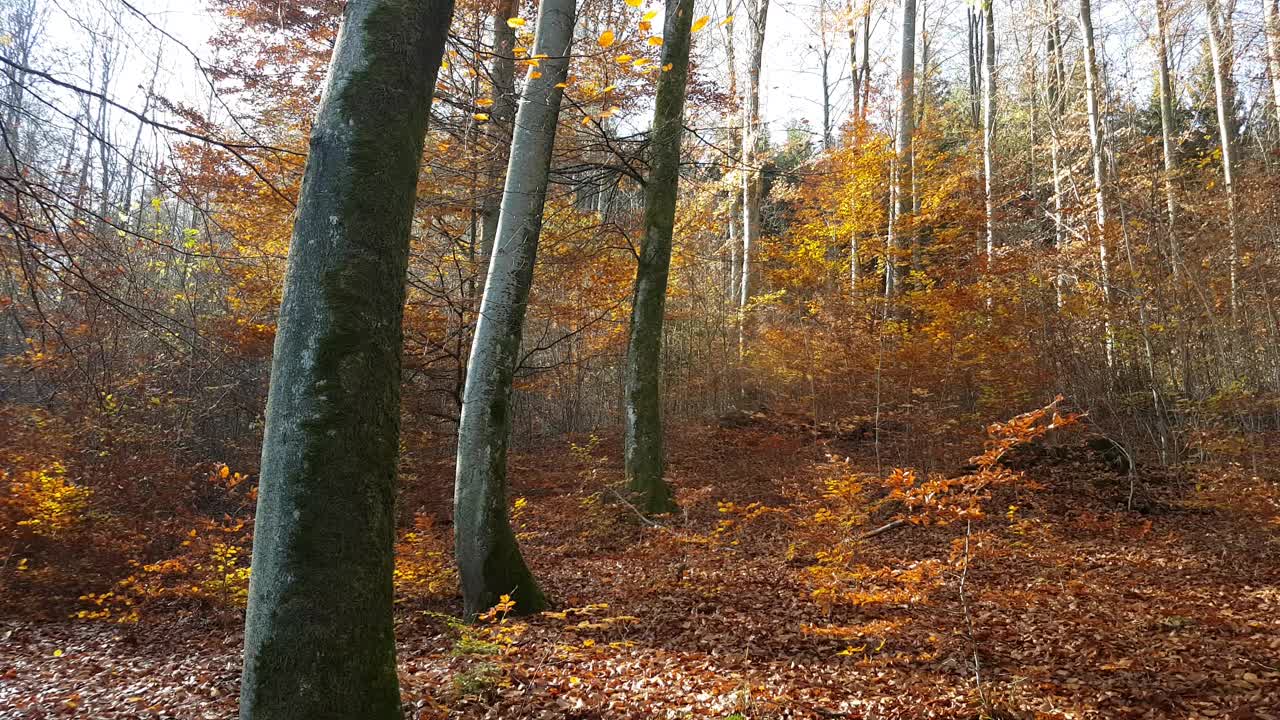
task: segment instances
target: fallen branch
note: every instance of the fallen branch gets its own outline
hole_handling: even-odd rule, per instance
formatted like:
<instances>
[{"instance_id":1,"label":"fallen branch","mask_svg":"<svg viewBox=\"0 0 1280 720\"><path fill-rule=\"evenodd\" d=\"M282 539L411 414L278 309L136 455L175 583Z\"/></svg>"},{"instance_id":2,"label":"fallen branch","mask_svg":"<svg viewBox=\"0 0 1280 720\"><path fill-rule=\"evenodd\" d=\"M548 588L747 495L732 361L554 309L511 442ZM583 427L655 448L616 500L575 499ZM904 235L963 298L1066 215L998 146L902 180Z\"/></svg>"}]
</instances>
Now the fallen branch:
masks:
<instances>
[{"instance_id":1,"label":"fallen branch","mask_svg":"<svg viewBox=\"0 0 1280 720\"><path fill-rule=\"evenodd\" d=\"M868 539L897 528L908 524L905 519L897 519L880 527L862 534L858 539Z\"/></svg>"}]
</instances>

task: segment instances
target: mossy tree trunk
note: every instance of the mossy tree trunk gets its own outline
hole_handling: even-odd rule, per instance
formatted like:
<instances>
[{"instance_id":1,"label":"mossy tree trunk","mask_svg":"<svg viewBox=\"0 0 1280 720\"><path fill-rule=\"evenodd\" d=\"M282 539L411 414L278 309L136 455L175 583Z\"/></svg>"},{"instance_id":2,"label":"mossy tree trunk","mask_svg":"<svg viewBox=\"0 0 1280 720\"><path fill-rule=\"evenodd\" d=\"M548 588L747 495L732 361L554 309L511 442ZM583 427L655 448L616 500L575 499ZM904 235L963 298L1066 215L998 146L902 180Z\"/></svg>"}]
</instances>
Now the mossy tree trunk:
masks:
<instances>
[{"instance_id":1,"label":"mossy tree trunk","mask_svg":"<svg viewBox=\"0 0 1280 720\"><path fill-rule=\"evenodd\" d=\"M393 631L393 494L398 459L403 305L410 229L430 104L452 12L452 0L351 0L347 5L315 124L294 228L271 373L247 617L240 715L245 720L400 717Z\"/></svg>"},{"instance_id":2,"label":"mossy tree trunk","mask_svg":"<svg viewBox=\"0 0 1280 720\"><path fill-rule=\"evenodd\" d=\"M510 594L519 613L535 612L546 606L544 598L521 555L509 521L506 499L506 466L511 420L510 398L514 373L518 364L522 330L533 275L559 110L567 74L576 13L575 0L543 0L539 9L533 53L541 62L528 73L518 108L497 233L468 368L458 440L455 494L455 546L466 616L471 617L493 606L503 594Z\"/></svg>"},{"instance_id":3,"label":"mossy tree trunk","mask_svg":"<svg viewBox=\"0 0 1280 720\"><path fill-rule=\"evenodd\" d=\"M658 82L650 151L650 172L645 188L644 232L638 260L625 373L625 419L624 464L629 487L645 513L662 513L675 509L670 487L664 480L665 463L663 441L661 385L661 354L665 304L672 247L691 34L693 0L667 0L662 63L665 69Z\"/></svg>"}]
</instances>

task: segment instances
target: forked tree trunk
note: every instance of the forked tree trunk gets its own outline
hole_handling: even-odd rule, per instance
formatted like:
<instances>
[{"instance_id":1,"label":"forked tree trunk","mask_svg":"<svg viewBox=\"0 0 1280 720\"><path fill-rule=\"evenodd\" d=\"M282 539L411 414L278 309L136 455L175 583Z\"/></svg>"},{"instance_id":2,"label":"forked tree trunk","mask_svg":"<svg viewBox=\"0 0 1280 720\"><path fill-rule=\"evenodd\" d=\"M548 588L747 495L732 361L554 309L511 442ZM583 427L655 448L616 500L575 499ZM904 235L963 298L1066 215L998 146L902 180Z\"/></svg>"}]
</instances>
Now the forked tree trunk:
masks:
<instances>
[{"instance_id":1,"label":"forked tree trunk","mask_svg":"<svg viewBox=\"0 0 1280 720\"><path fill-rule=\"evenodd\" d=\"M665 15L662 62L665 69L659 77L650 151L651 169L645 187L644 232L638 260L625 373L625 414L624 467L630 491L636 496L641 511L648 513L667 513L675 508L670 486L664 480L665 464L663 438L661 383L661 355L665 304L677 201L677 191L694 0L668 0Z\"/></svg>"},{"instance_id":2,"label":"forked tree trunk","mask_svg":"<svg viewBox=\"0 0 1280 720\"><path fill-rule=\"evenodd\" d=\"M312 135L293 234L273 359L263 450L247 616L240 714L244 720L400 717L393 631L394 498L399 446L402 322L411 223L432 94L453 9L451 0L352 0L347 5Z\"/></svg>"},{"instance_id":3,"label":"forked tree trunk","mask_svg":"<svg viewBox=\"0 0 1280 720\"><path fill-rule=\"evenodd\" d=\"M538 246L557 122L566 79L576 17L575 0L543 0L539 8L533 53L540 63L531 67L519 102L496 239L471 353L459 429L455 491L455 548L466 616L471 617L493 606L504 593L510 595L518 613L537 612L546 602L520 552L509 521L506 497L508 448L512 415L510 399Z\"/></svg>"}]
</instances>

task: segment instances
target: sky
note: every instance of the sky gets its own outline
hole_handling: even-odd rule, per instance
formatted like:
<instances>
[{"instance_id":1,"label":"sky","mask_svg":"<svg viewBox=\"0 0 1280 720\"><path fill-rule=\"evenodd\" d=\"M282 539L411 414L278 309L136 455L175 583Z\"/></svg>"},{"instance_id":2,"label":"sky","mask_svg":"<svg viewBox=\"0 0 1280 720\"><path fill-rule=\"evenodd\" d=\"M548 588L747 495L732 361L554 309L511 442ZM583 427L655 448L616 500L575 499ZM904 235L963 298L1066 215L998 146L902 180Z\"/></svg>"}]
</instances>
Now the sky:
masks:
<instances>
[{"instance_id":1,"label":"sky","mask_svg":"<svg viewBox=\"0 0 1280 720\"><path fill-rule=\"evenodd\" d=\"M38 0L47 12L47 63L58 75L82 84L98 84L89 78L88 50L92 33L115 36L124 46L124 58L110 89L114 100L140 110L150 81L157 48L165 59L156 76L156 91L164 97L204 104L210 91L193 54L207 65L213 56L207 42L217 23L200 0L128 0L146 19L122 6L120 0ZM769 15L762 86L762 115L776 139L796 120L806 120L815 133L820 130L822 114L820 61L817 49L818 0L774 0ZM1098 41L1115 89L1142 97L1152 92L1154 68L1148 34L1151 24L1151 0L1094 0ZM943 75L958 79L964 72L965 0L919 0L925 28L933 39L933 57L941 61ZM998 66L1002 77L1021 71L1016 44L1042 43L1043 28L1038 13L1026 10L1029 2L1039 9L1040 0L996 0L995 11L1000 40ZM1239 81L1247 94L1260 90L1266 76L1261 63L1260 0L1241 0L1236 16ZM895 3L881 1L872 42L872 60L882 87L890 87L897 60L899 12ZM836 126L849 112L849 49L844 27L833 27L828 35L832 48L830 61ZM1176 22L1178 28L1191 28L1187 41L1175 44L1173 58L1183 78L1197 60L1204 22L1195 3ZM739 63L745 62L746 13L741 0L727 0L736 18ZM1074 36L1075 0L1062 0L1062 25L1069 38ZM726 0L700 0L701 12L720 19L726 14ZM127 132L129 121L122 115L120 132ZM846 0L826 0L841 9Z\"/></svg>"}]
</instances>

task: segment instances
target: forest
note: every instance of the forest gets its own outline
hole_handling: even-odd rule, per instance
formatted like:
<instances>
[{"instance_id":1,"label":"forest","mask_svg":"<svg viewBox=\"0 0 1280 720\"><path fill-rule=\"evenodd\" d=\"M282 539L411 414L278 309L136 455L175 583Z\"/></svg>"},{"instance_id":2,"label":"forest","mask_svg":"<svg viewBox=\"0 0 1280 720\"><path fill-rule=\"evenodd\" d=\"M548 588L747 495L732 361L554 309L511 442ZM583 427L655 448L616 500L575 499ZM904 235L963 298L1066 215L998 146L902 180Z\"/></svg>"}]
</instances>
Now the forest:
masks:
<instances>
[{"instance_id":1,"label":"forest","mask_svg":"<svg viewBox=\"0 0 1280 720\"><path fill-rule=\"evenodd\" d=\"M1280 720L1280 0L3 0L0 4L0 719L638 719Z\"/></svg>"}]
</instances>

